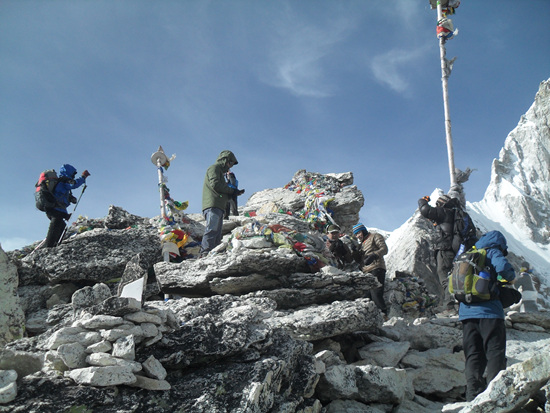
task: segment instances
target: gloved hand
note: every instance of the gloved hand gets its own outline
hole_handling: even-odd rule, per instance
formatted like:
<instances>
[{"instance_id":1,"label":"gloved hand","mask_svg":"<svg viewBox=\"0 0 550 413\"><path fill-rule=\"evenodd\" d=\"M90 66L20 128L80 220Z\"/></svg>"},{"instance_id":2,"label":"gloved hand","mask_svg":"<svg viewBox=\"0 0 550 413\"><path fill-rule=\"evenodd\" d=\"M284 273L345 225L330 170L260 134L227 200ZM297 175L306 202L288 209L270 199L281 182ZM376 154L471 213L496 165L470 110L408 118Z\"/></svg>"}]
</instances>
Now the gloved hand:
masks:
<instances>
[{"instance_id":1,"label":"gloved hand","mask_svg":"<svg viewBox=\"0 0 550 413\"><path fill-rule=\"evenodd\" d=\"M430 202L430 197L428 196L425 196L421 199L427 200L425 201Z\"/></svg>"},{"instance_id":2,"label":"gloved hand","mask_svg":"<svg viewBox=\"0 0 550 413\"><path fill-rule=\"evenodd\" d=\"M376 254L369 254L369 255L365 257L364 262L365 265L369 265L373 262L378 258L378 255Z\"/></svg>"},{"instance_id":3,"label":"gloved hand","mask_svg":"<svg viewBox=\"0 0 550 413\"><path fill-rule=\"evenodd\" d=\"M82 173L82 177L86 178L91 175L90 174L88 171L88 170L84 170Z\"/></svg>"},{"instance_id":4,"label":"gloved hand","mask_svg":"<svg viewBox=\"0 0 550 413\"><path fill-rule=\"evenodd\" d=\"M77 199L78 198L74 197L71 193L68 198L70 203L75 204L77 203Z\"/></svg>"},{"instance_id":5,"label":"gloved hand","mask_svg":"<svg viewBox=\"0 0 550 413\"><path fill-rule=\"evenodd\" d=\"M236 193L237 196L239 196L243 194L244 194L245 190L243 189L239 190L237 190Z\"/></svg>"}]
</instances>

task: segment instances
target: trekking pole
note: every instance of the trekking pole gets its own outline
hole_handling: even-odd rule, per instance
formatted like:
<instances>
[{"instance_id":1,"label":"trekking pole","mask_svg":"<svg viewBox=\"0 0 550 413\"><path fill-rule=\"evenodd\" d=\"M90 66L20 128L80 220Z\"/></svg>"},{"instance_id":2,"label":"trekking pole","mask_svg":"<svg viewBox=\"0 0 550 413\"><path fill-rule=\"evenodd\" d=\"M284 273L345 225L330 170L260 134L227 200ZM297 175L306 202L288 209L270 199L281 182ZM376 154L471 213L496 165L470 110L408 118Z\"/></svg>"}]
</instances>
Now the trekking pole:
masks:
<instances>
[{"instance_id":1,"label":"trekking pole","mask_svg":"<svg viewBox=\"0 0 550 413\"><path fill-rule=\"evenodd\" d=\"M38 246L34 248L32 252L27 255L27 256L31 256L35 252L45 243L46 239L46 238L42 240Z\"/></svg>"},{"instance_id":2,"label":"trekking pole","mask_svg":"<svg viewBox=\"0 0 550 413\"><path fill-rule=\"evenodd\" d=\"M76 209L84 192L87 187L87 186L85 183L84 186L80 195L76 202L73 210L66 220L69 221L72 215ZM61 244L66 233L68 228L68 225L66 225L64 230L58 242L57 241L57 245Z\"/></svg>"}]
</instances>

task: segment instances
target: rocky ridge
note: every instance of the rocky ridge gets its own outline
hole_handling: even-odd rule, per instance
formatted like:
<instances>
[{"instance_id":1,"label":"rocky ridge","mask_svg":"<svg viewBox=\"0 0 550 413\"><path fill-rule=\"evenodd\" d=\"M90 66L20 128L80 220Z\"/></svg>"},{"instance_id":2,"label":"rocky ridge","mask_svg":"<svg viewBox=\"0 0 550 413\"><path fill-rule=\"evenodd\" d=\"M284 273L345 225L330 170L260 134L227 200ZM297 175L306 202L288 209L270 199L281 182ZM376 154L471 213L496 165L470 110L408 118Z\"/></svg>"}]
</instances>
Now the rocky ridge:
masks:
<instances>
[{"instance_id":1,"label":"rocky ridge","mask_svg":"<svg viewBox=\"0 0 550 413\"><path fill-rule=\"evenodd\" d=\"M105 219L78 221L71 238L55 249L18 257L18 252L0 254L2 284L10 284L12 301L7 314L25 313L26 338L5 334L0 356L0 412L59 412L59 399L69 408L111 412L164 411L217 412L448 412L507 411L531 406L548 409L550 368L546 354L550 338L550 317L546 314L507 313L509 367L472 403L462 402L465 386L460 324L456 318L439 318L432 315L438 294L424 267L411 272L393 268L388 275L385 296L391 308L388 322L364 293L378 282L352 265L339 271L322 252L323 234L316 230L323 222L323 208L339 205L331 214L336 223L348 228L364 202L362 196L353 185L351 173L326 176L299 171L288 187L255 193L240 215L224 223L225 239L218 250L204 259L184 259L184 251L164 263L158 237L168 230L158 219L139 218L113 206ZM202 222L199 216L179 216L178 230L188 234L188 245L201 236ZM301 192L320 191L315 182L330 183L332 190L322 191L333 201L308 204ZM124 286L142 278L146 285L140 297L124 297ZM413 220L406 238L423 231L423 222ZM10 317L10 330L22 335L21 318ZM422 243L413 248L417 258L429 255L429 246Z\"/></svg>"}]
</instances>

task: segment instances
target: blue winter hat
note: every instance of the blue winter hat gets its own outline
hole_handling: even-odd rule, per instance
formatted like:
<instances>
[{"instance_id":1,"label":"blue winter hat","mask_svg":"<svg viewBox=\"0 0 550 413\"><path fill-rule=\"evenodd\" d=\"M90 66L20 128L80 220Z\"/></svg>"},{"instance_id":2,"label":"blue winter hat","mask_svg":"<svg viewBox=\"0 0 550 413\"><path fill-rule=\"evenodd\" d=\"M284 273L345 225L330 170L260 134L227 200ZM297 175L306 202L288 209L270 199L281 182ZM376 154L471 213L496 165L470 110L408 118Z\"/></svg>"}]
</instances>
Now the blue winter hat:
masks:
<instances>
[{"instance_id":1,"label":"blue winter hat","mask_svg":"<svg viewBox=\"0 0 550 413\"><path fill-rule=\"evenodd\" d=\"M60 171L60 175L63 176L71 178L73 178L76 174L77 173L76 168L69 164L65 164L61 166Z\"/></svg>"},{"instance_id":2,"label":"blue winter hat","mask_svg":"<svg viewBox=\"0 0 550 413\"><path fill-rule=\"evenodd\" d=\"M356 234L363 231L368 232L368 231L365 226L361 223L357 223L353 228L353 234Z\"/></svg>"}]
</instances>

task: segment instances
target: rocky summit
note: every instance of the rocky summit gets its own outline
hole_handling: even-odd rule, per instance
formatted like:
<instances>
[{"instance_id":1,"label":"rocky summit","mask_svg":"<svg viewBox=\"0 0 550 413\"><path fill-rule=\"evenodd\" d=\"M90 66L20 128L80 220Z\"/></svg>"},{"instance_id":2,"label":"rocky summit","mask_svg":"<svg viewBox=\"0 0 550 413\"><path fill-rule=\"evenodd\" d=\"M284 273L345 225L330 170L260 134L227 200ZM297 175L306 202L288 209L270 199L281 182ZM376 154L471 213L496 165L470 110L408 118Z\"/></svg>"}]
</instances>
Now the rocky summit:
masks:
<instances>
[{"instance_id":1,"label":"rocky summit","mask_svg":"<svg viewBox=\"0 0 550 413\"><path fill-rule=\"evenodd\" d=\"M388 320L365 294L379 284L375 277L361 272L355 263L339 269L325 252L325 225L337 224L346 232L356 223L364 200L350 173L322 175L301 170L286 186L254 194L238 215L224 221L224 237L221 245L204 258L197 258L197 247L205 227L201 216L172 211L169 219L137 217L113 205L104 219L80 218L70 229L71 236L56 248L5 252L0 250L1 325L0 338L0 412L345 412L471 412L550 411L550 361L547 350L550 343L550 316L547 312L523 313L511 309L506 316L508 331L508 367L472 403L464 402L465 384L461 326L456 317L440 317L434 310L438 303L438 290L429 266L419 264L429 261L428 229L422 221L413 219L408 227L410 235L399 232L400 248L393 245L389 255L385 298L390 310ZM420 263L407 271L401 267L403 252ZM414 234L427 237L421 242L404 242ZM353 249L353 241L348 235L344 239Z\"/></svg>"}]
</instances>

